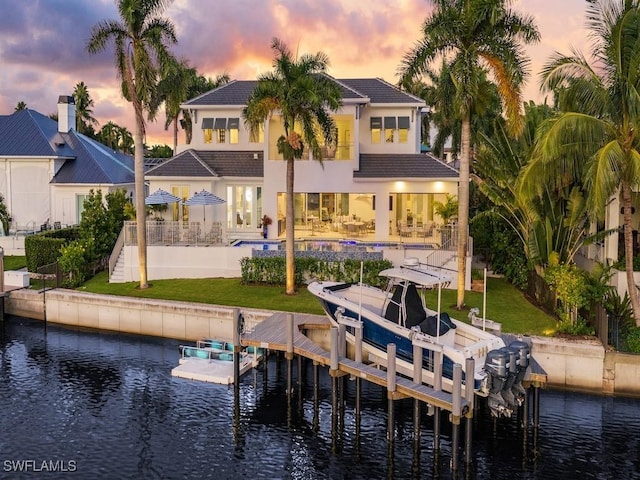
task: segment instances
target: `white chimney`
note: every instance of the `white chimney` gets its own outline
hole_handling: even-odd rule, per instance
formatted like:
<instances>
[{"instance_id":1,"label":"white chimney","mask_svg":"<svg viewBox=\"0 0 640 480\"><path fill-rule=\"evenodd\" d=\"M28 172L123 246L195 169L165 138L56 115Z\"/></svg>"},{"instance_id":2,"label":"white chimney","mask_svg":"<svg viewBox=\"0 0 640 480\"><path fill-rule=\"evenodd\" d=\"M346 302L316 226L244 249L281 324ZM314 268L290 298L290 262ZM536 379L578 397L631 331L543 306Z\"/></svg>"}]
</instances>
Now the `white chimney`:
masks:
<instances>
[{"instance_id":1,"label":"white chimney","mask_svg":"<svg viewBox=\"0 0 640 480\"><path fill-rule=\"evenodd\" d=\"M58 131L62 133L66 133L76 128L76 123L75 102L73 96L60 95L58 102Z\"/></svg>"}]
</instances>

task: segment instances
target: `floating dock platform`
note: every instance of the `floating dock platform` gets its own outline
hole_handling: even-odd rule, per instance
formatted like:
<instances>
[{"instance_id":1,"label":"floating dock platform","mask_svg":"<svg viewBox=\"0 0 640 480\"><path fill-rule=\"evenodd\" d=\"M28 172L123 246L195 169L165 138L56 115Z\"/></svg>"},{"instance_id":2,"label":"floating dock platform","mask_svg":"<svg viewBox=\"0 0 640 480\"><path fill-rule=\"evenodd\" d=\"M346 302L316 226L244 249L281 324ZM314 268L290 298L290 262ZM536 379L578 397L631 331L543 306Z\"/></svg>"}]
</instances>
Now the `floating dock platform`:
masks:
<instances>
[{"instance_id":1,"label":"floating dock platform","mask_svg":"<svg viewBox=\"0 0 640 480\"><path fill-rule=\"evenodd\" d=\"M225 342L210 340L200 340L195 347L185 346L180 346L181 356L178 366L172 369L171 374L175 377L192 380L229 385L234 383L233 346ZM239 371L241 375L257 365L263 355L257 348L255 354L243 351L239 354L240 367Z\"/></svg>"}]
</instances>

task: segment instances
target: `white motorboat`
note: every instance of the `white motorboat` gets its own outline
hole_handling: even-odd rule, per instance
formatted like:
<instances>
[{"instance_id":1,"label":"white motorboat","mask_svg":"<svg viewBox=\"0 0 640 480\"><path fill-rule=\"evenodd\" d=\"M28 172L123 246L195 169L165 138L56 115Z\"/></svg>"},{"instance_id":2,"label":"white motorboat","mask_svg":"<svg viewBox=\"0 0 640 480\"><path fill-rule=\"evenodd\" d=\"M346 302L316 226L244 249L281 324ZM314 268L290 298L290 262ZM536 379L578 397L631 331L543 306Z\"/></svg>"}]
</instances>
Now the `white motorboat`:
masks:
<instances>
[{"instance_id":1,"label":"white motorboat","mask_svg":"<svg viewBox=\"0 0 640 480\"><path fill-rule=\"evenodd\" d=\"M424 294L425 289L440 288L453 280L442 270L425 268L411 257L401 266L384 270L378 274L388 280L386 289L359 283L355 284L330 281L314 281L308 285L308 290L318 298L328 316L336 326L347 317L346 340L353 345L356 337L353 321L361 321L363 350L367 353L369 361L386 365L388 343L396 346L396 372L412 377L413 371L413 344L418 343L423 347L422 378L424 383L434 386L434 351L442 351L442 388L446 391L452 391L453 364L460 364L463 369L463 383L470 374L474 380L474 389L478 395L489 396L489 405L494 415L510 415L514 408L522 399L524 391L520 384L529 359L528 345L521 342L506 347L501 337L450 317L445 313L425 307ZM467 357L475 359L475 372L464 371Z\"/></svg>"}]
</instances>

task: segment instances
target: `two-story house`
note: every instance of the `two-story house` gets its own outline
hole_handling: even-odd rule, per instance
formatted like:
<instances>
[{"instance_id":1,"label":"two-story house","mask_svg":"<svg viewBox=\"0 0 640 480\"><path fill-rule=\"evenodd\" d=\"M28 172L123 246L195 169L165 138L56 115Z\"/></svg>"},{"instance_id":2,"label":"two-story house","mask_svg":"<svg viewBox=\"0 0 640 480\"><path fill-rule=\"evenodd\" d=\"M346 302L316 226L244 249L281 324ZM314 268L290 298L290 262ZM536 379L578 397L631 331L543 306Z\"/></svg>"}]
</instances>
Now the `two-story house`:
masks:
<instances>
[{"instance_id":1,"label":"two-story house","mask_svg":"<svg viewBox=\"0 0 640 480\"><path fill-rule=\"evenodd\" d=\"M242 119L242 111L257 81L234 81L186 102L182 107L190 111L193 121L193 137L190 144L179 145L175 156L145 173L151 191L161 188L185 199L204 188L224 199L226 203L207 210L206 217L222 222L229 240L261 237L260 219L267 214L273 221L268 230L268 238L283 236L285 223L293 220L298 238L321 235L336 238L364 237L378 241L395 239L399 236L415 238L435 237L433 226L442 223L434 209L434 202L443 202L447 193L457 194L458 171L428 154L420 153L421 116L426 106L423 100L401 91L380 78L363 79L334 79L342 91L343 105L334 117L337 128L337 144L324 146L322 162L307 156L295 164L295 219L285 219L285 164L275 144L284 131L279 114L271 117L260 134L252 138ZM202 209L176 203L167 214L167 219L201 221L205 213Z\"/></svg>"}]
</instances>

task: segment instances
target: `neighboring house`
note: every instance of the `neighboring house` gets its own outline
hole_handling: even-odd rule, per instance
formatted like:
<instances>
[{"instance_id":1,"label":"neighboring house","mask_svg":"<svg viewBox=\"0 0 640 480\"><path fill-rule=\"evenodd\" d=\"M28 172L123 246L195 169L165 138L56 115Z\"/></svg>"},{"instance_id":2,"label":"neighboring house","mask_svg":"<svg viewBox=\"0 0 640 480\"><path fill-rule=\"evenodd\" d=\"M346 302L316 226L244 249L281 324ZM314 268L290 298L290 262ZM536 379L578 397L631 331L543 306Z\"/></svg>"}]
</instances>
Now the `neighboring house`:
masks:
<instances>
[{"instance_id":1,"label":"neighboring house","mask_svg":"<svg viewBox=\"0 0 640 480\"><path fill-rule=\"evenodd\" d=\"M133 157L113 151L106 146L75 131L75 104L72 96L60 96L58 104L58 121L53 120L33 110L26 109L9 115L0 116L0 192L13 219L9 234L29 233L45 227L60 227L79 223L82 213L84 200L91 190L101 190L104 196L115 189L124 188L132 197L134 185Z\"/></svg>"},{"instance_id":2,"label":"neighboring house","mask_svg":"<svg viewBox=\"0 0 640 480\"><path fill-rule=\"evenodd\" d=\"M369 238L382 241L404 234L403 227L412 234L442 222L434 212L434 201L445 201L445 194L457 194L458 171L429 154L420 153L420 124L425 104L422 99L403 92L381 79L333 79L342 90L343 106L334 116L337 128L337 144L324 146L322 162L307 156L295 165L295 219L285 219L286 163L277 151L276 141L284 132L279 115L272 116L258 136L252 137L243 122L242 111L257 81L233 81L187 102L181 107L190 110L194 123L192 144L178 145L175 157L145 172L150 191L161 188L185 199L203 188L226 200L226 204L207 210L206 218L222 222L228 238L258 238L262 232L260 220L265 214L274 220L268 229L268 238L283 237L286 221L295 222L296 236L304 237L322 232L338 237L361 236L365 231ZM201 221L205 214L203 209L174 204L167 214L168 220Z\"/></svg>"}]
</instances>

